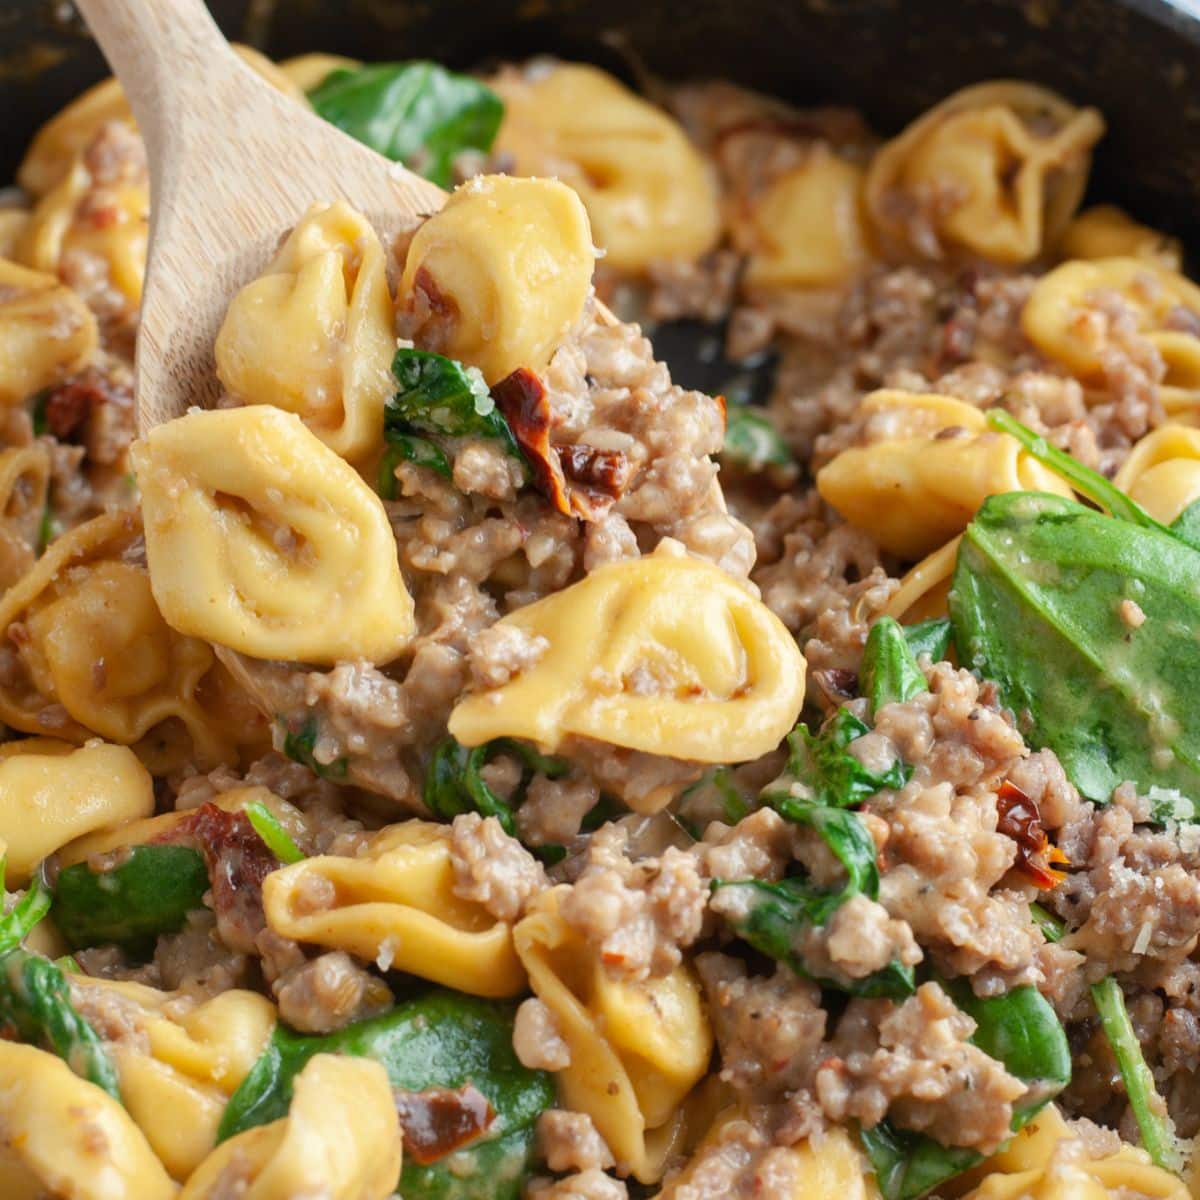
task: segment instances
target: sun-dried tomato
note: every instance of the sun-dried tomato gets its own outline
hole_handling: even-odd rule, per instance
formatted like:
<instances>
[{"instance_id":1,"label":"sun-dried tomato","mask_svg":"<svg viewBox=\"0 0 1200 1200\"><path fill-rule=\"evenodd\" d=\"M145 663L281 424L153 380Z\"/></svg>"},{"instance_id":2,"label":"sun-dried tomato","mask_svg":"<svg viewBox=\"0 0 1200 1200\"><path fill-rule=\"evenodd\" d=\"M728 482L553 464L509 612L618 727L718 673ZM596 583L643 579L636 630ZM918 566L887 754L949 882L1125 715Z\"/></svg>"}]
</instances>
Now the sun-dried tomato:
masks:
<instances>
[{"instance_id":1,"label":"sun-dried tomato","mask_svg":"<svg viewBox=\"0 0 1200 1200\"><path fill-rule=\"evenodd\" d=\"M1050 844L1041 822L1040 813L1035 803L1023 791L1010 781L1005 781L997 793L997 832L1009 837L1017 843L1016 867L1030 877L1037 887L1044 890L1052 889L1063 879L1063 873L1052 868L1057 864L1066 864L1068 860L1061 850Z\"/></svg>"},{"instance_id":2,"label":"sun-dried tomato","mask_svg":"<svg viewBox=\"0 0 1200 1200\"><path fill-rule=\"evenodd\" d=\"M402 1131L405 1158L421 1165L428 1165L474 1141L487 1132L495 1120L496 1114L487 1098L472 1085L467 1084L457 1089L435 1088L417 1092L398 1090L394 1092L395 1103Z\"/></svg>"}]
</instances>

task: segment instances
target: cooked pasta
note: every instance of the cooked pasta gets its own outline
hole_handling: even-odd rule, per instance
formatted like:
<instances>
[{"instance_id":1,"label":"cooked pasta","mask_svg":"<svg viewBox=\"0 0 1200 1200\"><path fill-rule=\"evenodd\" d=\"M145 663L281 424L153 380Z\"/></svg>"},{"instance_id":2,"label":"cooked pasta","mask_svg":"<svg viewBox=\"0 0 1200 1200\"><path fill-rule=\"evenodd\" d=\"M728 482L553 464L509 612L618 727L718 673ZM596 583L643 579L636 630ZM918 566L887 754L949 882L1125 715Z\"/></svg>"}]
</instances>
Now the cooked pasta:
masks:
<instances>
[{"instance_id":1,"label":"cooked pasta","mask_svg":"<svg viewBox=\"0 0 1200 1200\"><path fill-rule=\"evenodd\" d=\"M1103 118L1035 84L993 80L956 92L885 143L849 109L801 109L719 81L630 88L597 67L541 58L464 75L426 58L372 64L316 52L276 65L242 51L283 92L449 192L444 208L391 238L337 197L300 212L258 278L239 280L212 348L214 407L137 430L133 362L150 205L145 150L118 84L100 83L43 127L0 214L0 1199L109 1200L737 1200L1187 1200L1186 1147L1200 1135L1200 848L1200 591L1200 293L1171 234L1105 203L1078 211ZM644 334L671 319L716 322L704 352L746 362L717 397L680 386Z\"/></svg>"}]
</instances>

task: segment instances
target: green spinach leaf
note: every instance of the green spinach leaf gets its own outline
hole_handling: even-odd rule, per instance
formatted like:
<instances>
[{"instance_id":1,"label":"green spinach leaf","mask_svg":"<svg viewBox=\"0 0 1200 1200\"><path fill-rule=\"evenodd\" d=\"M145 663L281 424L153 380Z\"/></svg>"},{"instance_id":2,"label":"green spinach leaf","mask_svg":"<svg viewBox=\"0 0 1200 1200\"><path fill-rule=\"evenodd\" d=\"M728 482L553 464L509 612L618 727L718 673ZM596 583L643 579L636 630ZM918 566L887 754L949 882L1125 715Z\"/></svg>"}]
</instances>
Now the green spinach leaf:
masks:
<instances>
[{"instance_id":1,"label":"green spinach leaf","mask_svg":"<svg viewBox=\"0 0 1200 1200\"><path fill-rule=\"evenodd\" d=\"M915 659L927 653L933 663L945 660L952 640L952 624L948 618L936 618L903 627L904 636Z\"/></svg>"},{"instance_id":2,"label":"green spinach leaf","mask_svg":"<svg viewBox=\"0 0 1200 1200\"><path fill-rule=\"evenodd\" d=\"M453 159L466 150L485 152L491 148L503 116L503 104L493 91L476 79L451 72L433 62L417 61L402 63L376 63L357 68L337 68L307 95L318 115L385 156L402 163L446 189L454 184Z\"/></svg>"},{"instance_id":3,"label":"green spinach leaf","mask_svg":"<svg viewBox=\"0 0 1200 1200\"><path fill-rule=\"evenodd\" d=\"M1195 501L1182 511L1169 528L1173 535L1194 548L1200 551L1200 501Z\"/></svg>"},{"instance_id":4,"label":"green spinach leaf","mask_svg":"<svg viewBox=\"0 0 1200 1200\"><path fill-rule=\"evenodd\" d=\"M383 1065L394 1088L412 1091L473 1085L488 1098L497 1118L485 1138L455 1152L452 1159L423 1166L406 1160L399 1187L406 1200L516 1200L534 1156L534 1127L539 1114L554 1102L555 1092L552 1076L522 1067L512 1048L513 1007L444 991L437 991L403 1004L384 1016L360 1022L327 1036L302 1036L279 1024L266 1050L228 1103L219 1128L219 1140L286 1115L295 1078L315 1053L333 1053L369 1057Z\"/></svg>"},{"instance_id":5,"label":"green spinach leaf","mask_svg":"<svg viewBox=\"0 0 1200 1200\"><path fill-rule=\"evenodd\" d=\"M877 619L869 630L860 671L860 690L869 700L873 714L877 714L881 708L890 703L902 703L928 690L928 684L902 628L895 619L885 616Z\"/></svg>"},{"instance_id":6,"label":"green spinach leaf","mask_svg":"<svg viewBox=\"0 0 1200 1200\"><path fill-rule=\"evenodd\" d=\"M1084 797L1105 804L1118 784L1131 779L1144 794L1154 786L1200 797L1200 713L1191 700L1200 690L1200 643L1193 634L1200 621L1200 553L1163 529L1110 518L1065 498L1039 493L1016 492L988 497L963 536L949 600L960 663L995 681L1032 745L1052 748Z\"/></svg>"},{"instance_id":7,"label":"green spinach leaf","mask_svg":"<svg viewBox=\"0 0 1200 1200\"><path fill-rule=\"evenodd\" d=\"M50 910L52 902L52 895L39 869L33 876L23 895L8 912L0 915L0 956L18 947L25 938ZM0 891L3 887L6 863L4 858L0 858Z\"/></svg>"},{"instance_id":8,"label":"green spinach leaf","mask_svg":"<svg viewBox=\"0 0 1200 1200\"><path fill-rule=\"evenodd\" d=\"M388 444L381 458L377 478L377 490L382 499L394 501L397 497L395 470L401 461L408 461L432 470L446 479L452 478L452 466L443 451L430 439L401 432L394 432L388 435Z\"/></svg>"},{"instance_id":9,"label":"green spinach leaf","mask_svg":"<svg viewBox=\"0 0 1200 1200\"><path fill-rule=\"evenodd\" d=\"M284 827L270 810L260 801L255 801L245 806L243 810L251 825L271 853L283 864L291 864L302 861L306 857Z\"/></svg>"},{"instance_id":10,"label":"green spinach leaf","mask_svg":"<svg viewBox=\"0 0 1200 1200\"><path fill-rule=\"evenodd\" d=\"M53 921L72 950L113 942L139 955L151 948L157 935L181 930L189 913L203 907L202 897L211 884L203 857L193 848L171 845L143 845L132 847L122 862L109 871L95 872L83 861L60 871L52 908Z\"/></svg>"},{"instance_id":11,"label":"green spinach leaf","mask_svg":"<svg viewBox=\"0 0 1200 1200\"><path fill-rule=\"evenodd\" d=\"M790 467L794 460L785 442L769 419L759 410L742 406L730 406L727 410L727 418L722 457L748 472L760 471L769 466Z\"/></svg>"},{"instance_id":12,"label":"green spinach leaf","mask_svg":"<svg viewBox=\"0 0 1200 1200\"><path fill-rule=\"evenodd\" d=\"M341 757L329 763L320 762L313 756L319 731L319 723L316 715L309 715L296 730L281 714L277 719L284 732L283 752L288 758L307 767L320 777L336 781L346 778L348 767L347 758Z\"/></svg>"}]
</instances>

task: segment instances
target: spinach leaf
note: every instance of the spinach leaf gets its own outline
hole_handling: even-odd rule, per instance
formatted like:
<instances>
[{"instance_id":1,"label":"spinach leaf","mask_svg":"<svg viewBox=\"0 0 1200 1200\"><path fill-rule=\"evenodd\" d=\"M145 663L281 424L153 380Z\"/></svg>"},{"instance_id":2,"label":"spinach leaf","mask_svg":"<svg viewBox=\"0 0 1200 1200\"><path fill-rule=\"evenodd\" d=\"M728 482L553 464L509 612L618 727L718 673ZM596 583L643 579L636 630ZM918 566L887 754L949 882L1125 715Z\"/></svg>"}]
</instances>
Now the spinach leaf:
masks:
<instances>
[{"instance_id":1,"label":"spinach leaf","mask_svg":"<svg viewBox=\"0 0 1200 1200\"><path fill-rule=\"evenodd\" d=\"M1182 511L1169 528L1174 536L1200 551L1200 499L1190 505Z\"/></svg>"},{"instance_id":2,"label":"spinach leaf","mask_svg":"<svg viewBox=\"0 0 1200 1200\"><path fill-rule=\"evenodd\" d=\"M928 684L902 628L895 619L885 616L877 619L869 630L860 671L860 691L870 700L872 714L877 714L882 707L891 703L902 703L928 690Z\"/></svg>"},{"instance_id":3,"label":"spinach leaf","mask_svg":"<svg viewBox=\"0 0 1200 1200\"><path fill-rule=\"evenodd\" d=\"M432 470L447 479L452 478L452 467L446 456L434 442L426 438L401 432L395 432L388 435L388 445L381 458L378 470L376 490L383 500L395 500L397 496L395 469L401 461L409 461Z\"/></svg>"},{"instance_id":4,"label":"spinach leaf","mask_svg":"<svg viewBox=\"0 0 1200 1200\"><path fill-rule=\"evenodd\" d=\"M1071 1081L1071 1058L1066 1035L1049 1002L1028 984L999 997L976 998L963 980L943 985L956 1003L976 1021L978 1027L970 1040L1029 1086L1028 1098L1014 1104L1013 1132L1022 1128ZM885 1120L873 1128L860 1130L860 1138L871 1161L884 1200L914 1200L982 1161L983 1156L968 1148L942 1146L926 1136L898 1129Z\"/></svg>"},{"instance_id":5,"label":"spinach leaf","mask_svg":"<svg viewBox=\"0 0 1200 1200\"><path fill-rule=\"evenodd\" d=\"M747 407L728 407L722 456L745 471L756 472L770 466L789 467L794 460L785 442L769 419L760 411Z\"/></svg>"},{"instance_id":6,"label":"spinach leaf","mask_svg":"<svg viewBox=\"0 0 1200 1200\"><path fill-rule=\"evenodd\" d=\"M359 1022L327 1036L302 1036L278 1025L267 1048L229 1102L217 1133L220 1140L286 1115L295 1077L315 1053L335 1053L373 1058L384 1066L393 1087L410 1091L458 1087L470 1083L487 1097L497 1117L486 1137L455 1152L451 1159L423 1166L406 1158L399 1189L406 1200L516 1200L534 1155L534 1127L539 1114L554 1102L555 1092L551 1075L522 1067L512 1048L513 1007L444 991L436 991L403 1004L384 1016Z\"/></svg>"},{"instance_id":7,"label":"spinach leaf","mask_svg":"<svg viewBox=\"0 0 1200 1200\"><path fill-rule=\"evenodd\" d=\"M1114 520L1070 500L1041 493L1016 492L988 497L963 536L949 600L960 663L997 683L1004 703L1017 715L1029 743L1054 750L1072 781L1087 799L1106 804L1117 784L1131 779L1144 794L1154 786L1200 797L1200 714L1191 700L1200 690L1200 645L1193 633L1200 621L1200 553L1168 532L1125 520ZM1144 619L1136 628L1121 617L1134 603Z\"/></svg>"},{"instance_id":8,"label":"spinach leaf","mask_svg":"<svg viewBox=\"0 0 1200 1200\"><path fill-rule=\"evenodd\" d=\"M904 636L915 658L919 659L923 654L928 654L932 662L936 663L945 659L952 641L952 624L948 618L935 618L926 621L903 627Z\"/></svg>"},{"instance_id":9,"label":"spinach leaf","mask_svg":"<svg viewBox=\"0 0 1200 1200\"><path fill-rule=\"evenodd\" d=\"M293 729L285 717L281 715L276 717L285 734L283 752L290 759L307 767L320 777L335 781L345 779L348 768L347 758L341 757L329 763L322 763L314 757L315 744L319 733L319 724L316 715L309 715L298 729Z\"/></svg>"},{"instance_id":10,"label":"spinach leaf","mask_svg":"<svg viewBox=\"0 0 1200 1200\"><path fill-rule=\"evenodd\" d=\"M1182 1159L1164 1103L1157 1091L1153 1075L1145 1059L1126 1007L1123 991L1115 977L1109 976L1091 987L1091 994L1123 1081L1127 1097L1141 1136L1143 1146L1157 1166L1177 1173L1182 1168Z\"/></svg>"},{"instance_id":11,"label":"spinach leaf","mask_svg":"<svg viewBox=\"0 0 1200 1200\"><path fill-rule=\"evenodd\" d=\"M387 157L400 162L446 189L454 183L453 159L466 149L485 152L491 148L503 116L503 105L498 96L478 80L451 72L433 62L418 61L403 63L376 63L357 68L340 68L332 72L307 95L318 115Z\"/></svg>"},{"instance_id":12,"label":"spinach leaf","mask_svg":"<svg viewBox=\"0 0 1200 1200\"><path fill-rule=\"evenodd\" d=\"M131 847L125 860L109 871L95 872L84 861L61 870L51 912L57 927L72 950L113 942L137 954L149 950L158 934L181 930L189 913L203 907L202 897L211 885L203 857L193 848L171 845L144 845Z\"/></svg>"},{"instance_id":13,"label":"spinach leaf","mask_svg":"<svg viewBox=\"0 0 1200 1200\"><path fill-rule=\"evenodd\" d=\"M0 915L0 957L18 947L24 939L49 911L52 903L52 896L40 871L35 873L23 895L8 912ZM0 858L0 889L3 885L6 864L4 858Z\"/></svg>"},{"instance_id":14,"label":"spinach leaf","mask_svg":"<svg viewBox=\"0 0 1200 1200\"><path fill-rule=\"evenodd\" d=\"M36 393L29 399L32 430L34 437L41 437L49 433L47 417L47 407L51 389L47 388Z\"/></svg>"},{"instance_id":15,"label":"spinach leaf","mask_svg":"<svg viewBox=\"0 0 1200 1200\"><path fill-rule=\"evenodd\" d=\"M18 948L0 958L0 1029L24 1042L50 1049L65 1061L75 1073L100 1087L116 1099L120 1099L116 1071L100 1038L71 1004L68 985L61 970L50 960Z\"/></svg>"},{"instance_id":16,"label":"spinach leaf","mask_svg":"<svg viewBox=\"0 0 1200 1200\"><path fill-rule=\"evenodd\" d=\"M484 780L480 770L493 758L501 754L513 756L522 763L522 778L513 797L519 807L534 776L540 773L551 779L562 778L569 770L569 763L563 759L545 755L514 739L500 738L478 747L467 748L448 736L436 746L427 772L424 789L424 803L438 817L448 821L460 813L474 811L496 818L509 836L515 836L514 806L495 793Z\"/></svg>"},{"instance_id":17,"label":"spinach leaf","mask_svg":"<svg viewBox=\"0 0 1200 1200\"><path fill-rule=\"evenodd\" d=\"M1066 927L1063 921L1036 901L1030 904L1030 917L1039 928L1047 942L1058 943L1066 933Z\"/></svg>"},{"instance_id":18,"label":"spinach leaf","mask_svg":"<svg viewBox=\"0 0 1200 1200\"><path fill-rule=\"evenodd\" d=\"M271 853L283 864L292 864L303 860L306 856L295 843L291 836L271 811L260 801L255 801L245 806L243 810L251 825Z\"/></svg>"},{"instance_id":19,"label":"spinach leaf","mask_svg":"<svg viewBox=\"0 0 1200 1200\"><path fill-rule=\"evenodd\" d=\"M701 778L682 792L676 817L694 839L699 840L709 821L719 819L729 825L735 825L750 813L750 807L734 783L730 768L722 766L708 770Z\"/></svg>"}]
</instances>

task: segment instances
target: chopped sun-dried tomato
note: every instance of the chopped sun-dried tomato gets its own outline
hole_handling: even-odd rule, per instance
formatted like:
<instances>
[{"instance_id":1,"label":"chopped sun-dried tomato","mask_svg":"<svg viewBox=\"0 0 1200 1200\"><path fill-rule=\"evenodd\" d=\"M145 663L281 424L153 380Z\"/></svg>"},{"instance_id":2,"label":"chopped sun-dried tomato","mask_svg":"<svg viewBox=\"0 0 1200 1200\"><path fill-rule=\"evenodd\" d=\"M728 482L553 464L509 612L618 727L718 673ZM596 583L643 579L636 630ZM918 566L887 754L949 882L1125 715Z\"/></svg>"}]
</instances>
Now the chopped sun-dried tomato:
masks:
<instances>
[{"instance_id":1,"label":"chopped sun-dried tomato","mask_svg":"<svg viewBox=\"0 0 1200 1200\"><path fill-rule=\"evenodd\" d=\"M428 1165L474 1141L488 1131L497 1116L487 1098L472 1085L467 1084L457 1089L437 1088L416 1092L396 1090L394 1096L402 1132L405 1157L421 1165Z\"/></svg>"},{"instance_id":2,"label":"chopped sun-dried tomato","mask_svg":"<svg viewBox=\"0 0 1200 1200\"><path fill-rule=\"evenodd\" d=\"M1042 890L1053 889L1064 877L1063 872L1052 869L1056 865L1066 865L1069 860L1057 846L1051 845L1043 828L1037 806L1021 789L1009 781L1004 781L997 795L998 822L997 831L1013 839L1017 845L1016 867L1025 873Z\"/></svg>"}]
</instances>

